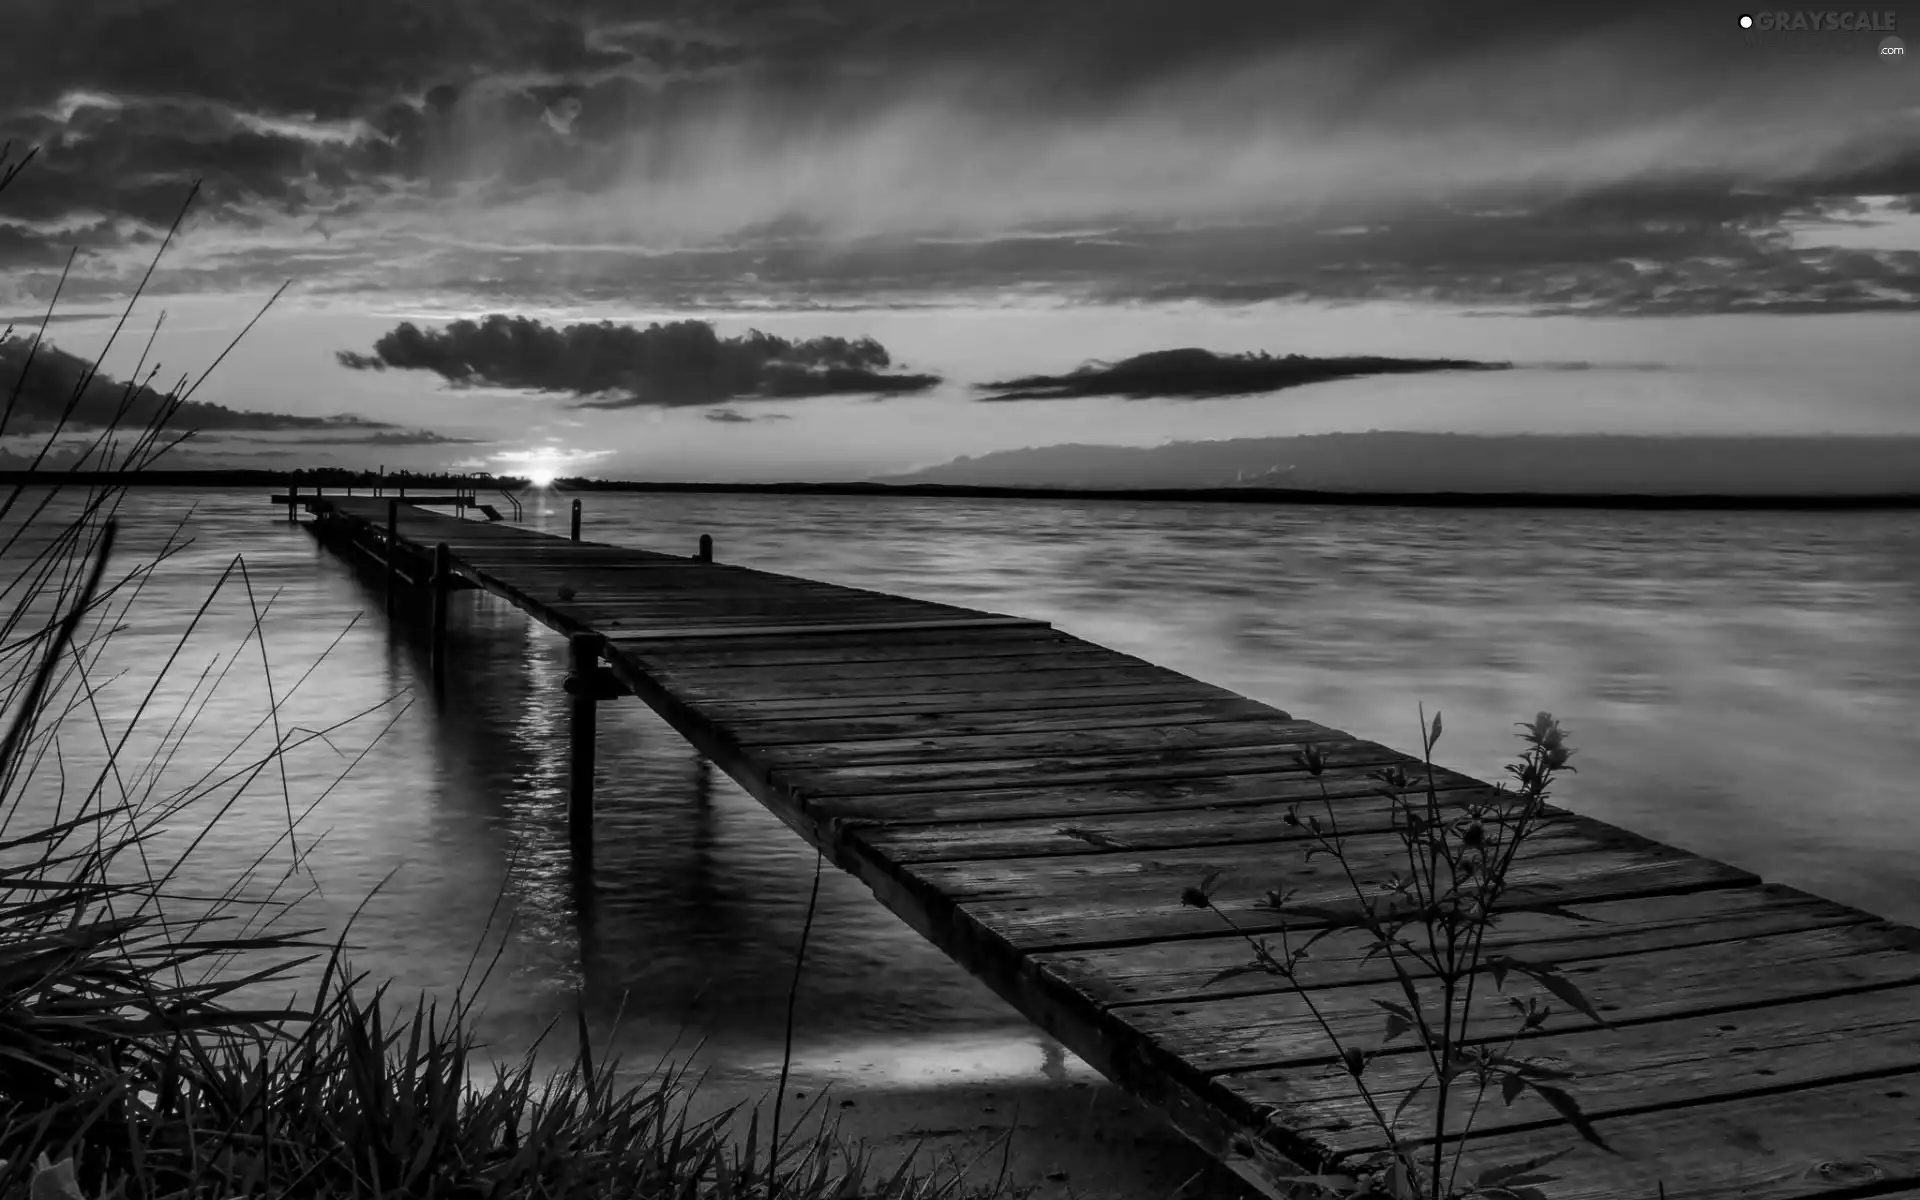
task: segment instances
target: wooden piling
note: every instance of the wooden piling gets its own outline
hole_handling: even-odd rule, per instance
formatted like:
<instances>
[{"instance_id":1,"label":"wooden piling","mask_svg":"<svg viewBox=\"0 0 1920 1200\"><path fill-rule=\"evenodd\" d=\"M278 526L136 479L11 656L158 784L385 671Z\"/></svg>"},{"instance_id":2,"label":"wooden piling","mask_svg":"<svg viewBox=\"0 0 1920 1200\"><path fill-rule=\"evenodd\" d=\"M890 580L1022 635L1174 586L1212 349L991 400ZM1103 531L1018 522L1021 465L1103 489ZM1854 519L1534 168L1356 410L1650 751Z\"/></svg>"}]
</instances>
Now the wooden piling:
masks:
<instances>
[{"instance_id":1,"label":"wooden piling","mask_svg":"<svg viewBox=\"0 0 1920 1200\"><path fill-rule=\"evenodd\" d=\"M578 543L581 538L582 503L579 499L574 499L571 505L571 540Z\"/></svg>"},{"instance_id":2,"label":"wooden piling","mask_svg":"<svg viewBox=\"0 0 1920 1200\"><path fill-rule=\"evenodd\" d=\"M698 561L707 562L713 562L713 540L710 535L702 534L699 539L697 557Z\"/></svg>"},{"instance_id":3,"label":"wooden piling","mask_svg":"<svg viewBox=\"0 0 1920 1200\"><path fill-rule=\"evenodd\" d=\"M437 543L434 549L430 581L432 612L431 623L430 664L433 683L437 690L443 681L446 652L447 595L451 581L451 552L447 543Z\"/></svg>"},{"instance_id":4,"label":"wooden piling","mask_svg":"<svg viewBox=\"0 0 1920 1200\"><path fill-rule=\"evenodd\" d=\"M287 517L289 523L295 523L297 519L298 484L290 477L287 487L287 502L288 506Z\"/></svg>"},{"instance_id":5,"label":"wooden piling","mask_svg":"<svg viewBox=\"0 0 1920 1200\"><path fill-rule=\"evenodd\" d=\"M568 827L571 848L577 864L588 861L592 853L593 800L599 665L605 642L601 634L582 632L569 636L569 656L570 730Z\"/></svg>"}]
</instances>

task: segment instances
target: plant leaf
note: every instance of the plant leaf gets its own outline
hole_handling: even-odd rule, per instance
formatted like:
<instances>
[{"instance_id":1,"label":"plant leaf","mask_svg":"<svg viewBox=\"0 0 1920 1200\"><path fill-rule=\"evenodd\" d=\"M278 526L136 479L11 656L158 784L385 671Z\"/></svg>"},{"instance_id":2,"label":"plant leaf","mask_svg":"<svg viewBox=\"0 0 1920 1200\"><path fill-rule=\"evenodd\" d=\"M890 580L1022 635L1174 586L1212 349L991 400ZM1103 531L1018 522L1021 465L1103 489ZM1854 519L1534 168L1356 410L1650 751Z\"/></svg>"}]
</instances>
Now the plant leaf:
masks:
<instances>
[{"instance_id":1,"label":"plant leaf","mask_svg":"<svg viewBox=\"0 0 1920 1200\"><path fill-rule=\"evenodd\" d=\"M1558 1087L1530 1081L1529 1086L1552 1106L1587 1141L1614 1154L1613 1149L1600 1135L1582 1111L1572 1096Z\"/></svg>"},{"instance_id":2,"label":"plant leaf","mask_svg":"<svg viewBox=\"0 0 1920 1200\"><path fill-rule=\"evenodd\" d=\"M1563 975L1558 968L1550 964L1532 962L1505 955L1496 955L1487 960L1488 968L1497 972L1500 968L1515 970L1528 975L1555 996L1598 1024L1605 1025L1610 1024L1586 998L1577 985ZM1501 976L1496 972L1495 978L1497 986Z\"/></svg>"},{"instance_id":3,"label":"plant leaf","mask_svg":"<svg viewBox=\"0 0 1920 1200\"><path fill-rule=\"evenodd\" d=\"M1481 1171L1475 1178L1475 1186L1484 1187L1499 1186L1560 1158L1571 1152L1574 1147L1564 1147L1556 1151L1521 1162L1491 1166Z\"/></svg>"}]
</instances>

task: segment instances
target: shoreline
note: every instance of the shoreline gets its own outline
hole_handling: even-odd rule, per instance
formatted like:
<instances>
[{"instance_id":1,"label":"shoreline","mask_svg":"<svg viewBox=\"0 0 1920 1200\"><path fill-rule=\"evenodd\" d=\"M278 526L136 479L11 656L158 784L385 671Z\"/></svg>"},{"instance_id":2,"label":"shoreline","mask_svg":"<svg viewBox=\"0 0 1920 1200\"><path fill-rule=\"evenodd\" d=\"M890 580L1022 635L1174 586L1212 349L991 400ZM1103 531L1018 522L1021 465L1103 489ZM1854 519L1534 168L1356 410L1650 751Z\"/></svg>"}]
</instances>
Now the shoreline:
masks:
<instances>
[{"instance_id":1,"label":"shoreline","mask_svg":"<svg viewBox=\"0 0 1920 1200\"><path fill-rule=\"evenodd\" d=\"M568 479L557 490L571 492L700 493L876 497L1253 504L1266 505L1483 508L1583 508L1645 510L1850 511L1879 510L1920 511L1920 492L1851 494L1452 492L1331 491L1271 488L1155 488L1127 489L845 482L713 483ZM235 471L51 472L0 471L0 485L185 487L196 488L282 487L295 478L301 486L372 488L377 476L347 471ZM406 486L415 488L474 481L464 476L422 474L406 477ZM488 481L477 481L483 491L494 490ZM388 484L397 484L400 476L387 476Z\"/></svg>"}]
</instances>

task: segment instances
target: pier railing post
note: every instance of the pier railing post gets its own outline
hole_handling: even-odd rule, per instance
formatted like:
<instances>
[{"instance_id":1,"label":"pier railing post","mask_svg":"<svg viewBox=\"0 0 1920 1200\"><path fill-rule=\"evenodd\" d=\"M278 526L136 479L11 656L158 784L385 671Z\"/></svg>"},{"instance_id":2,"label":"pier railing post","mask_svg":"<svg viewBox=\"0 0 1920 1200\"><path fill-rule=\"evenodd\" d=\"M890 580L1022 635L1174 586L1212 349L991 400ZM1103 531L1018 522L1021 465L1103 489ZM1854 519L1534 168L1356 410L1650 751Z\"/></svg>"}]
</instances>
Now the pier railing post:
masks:
<instances>
[{"instance_id":1,"label":"pier railing post","mask_svg":"<svg viewBox=\"0 0 1920 1200\"><path fill-rule=\"evenodd\" d=\"M713 562L713 540L711 535L703 534L699 537L697 560L703 562Z\"/></svg>"},{"instance_id":2,"label":"pier railing post","mask_svg":"<svg viewBox=\"0 0 1920 1200\"><path fill-rule=\"evenodd\" d=\"M446 542L435 545L432 558L431 591L431 614L430 666L434 687L438 688L443 681L446 652L447 596L451 581L451 552Z\"/></svg>"},{"instance_id":3,"label":"pier railing post","mask_svg":"<svg viewBox=\"0 0 1920 1200\"><path fill-rule=\"evenodd\" d=\"M582 502L578 499L574 499L571 505L571 531L570 540L578 543L581 539Z\"/></svg>"},{"instance_id":4,"label":"pier railing post","mask_svg":"<svg viewBox=\"0 0 1920 1200\"><path fill-rule=\"evenodd\" d=\"M389 499L386 523L384 599L385 611L391 616L395 606L398 544L397 539L397 500Z\"/></svg>"},{"instance_id":5,"label":"pier railing post","mask_svg":"<svg viewBox=\"0 0 1920 1200\"><path fill-rule=\"evenodd\" d=\"M569 637L569 676L567 689L571 696L570 712L568 822L570 844L576 863L585 863L591 858L597 703L599 662L604 644L602 635L582 632Z\"/></svg>"}]
</instances>

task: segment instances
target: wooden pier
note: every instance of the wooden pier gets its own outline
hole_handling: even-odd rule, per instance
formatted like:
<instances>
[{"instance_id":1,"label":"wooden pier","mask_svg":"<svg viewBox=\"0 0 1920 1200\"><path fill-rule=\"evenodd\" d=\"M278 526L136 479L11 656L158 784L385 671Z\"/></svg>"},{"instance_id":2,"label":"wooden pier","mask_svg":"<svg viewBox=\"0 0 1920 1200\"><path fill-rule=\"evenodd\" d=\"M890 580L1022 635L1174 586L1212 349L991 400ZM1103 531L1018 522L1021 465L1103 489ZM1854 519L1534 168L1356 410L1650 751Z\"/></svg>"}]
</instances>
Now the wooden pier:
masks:
<instances>
[{"instance_id":1,"label":"wooden pier","mask_svg":"<svg viewBox=\"0 0 1920 1200\"><path fill-rule=\"evenodd\" d=\"M373 555L396 581L433 591L436 663L443 659L447 590L486 588L571 640L574 846L590 856L594 705L631 693L910 925L1039 1025L1261 1190L1286 1196L1284 1179L1382 1143L1298 994L1267 976L1208 982L1250 955L1214 914L1181 905L1183 889L1220 870L1216 901L1252 934L1279 929L1260 896L1283 881L1299 904L1324 904L1348 893L1329 858L1302 865L1302 831L1282 820L1292 803L1321 795L1294 755L1316 744L1362 880L1384 878L1401 847L1369 771L1413 758L1031 621L752 570L714 559L709 539L687 557L581 541L564 539L370 497L301 497L331 545ZM1737 1198L1920 1196L1920 933L1570 813L1515 865L1509 902L1571 904L1593 922L1515 912L1489 937L1489 949L1559 964L1608 1019L1597 1025L1557 1004L1554 1018L1514 1049L1572 1067L1571 1090L1619 1155L1584 1148L1554 1164L1550 1198ZM1379 1042L1379 1001L1402 999L1387 962L1332 940L1301 972L1325 1018L1369 1048ZM1530 1093L1504 1107L1496 1094L1476 1113L1463 1175L1580 1143L1553 1110ZM1405 1039L1367 1064L1367 1082L1390 1109L1423 1075L1425 1058ZM1449 804L1485 792L1481 781L1439 771ZM1488 988L1481 1032L1507 1036L1503 999ZM1409 1106L1410 1129L1431 1128L1421 1099Z\"/></svg>"}]
</instances>

